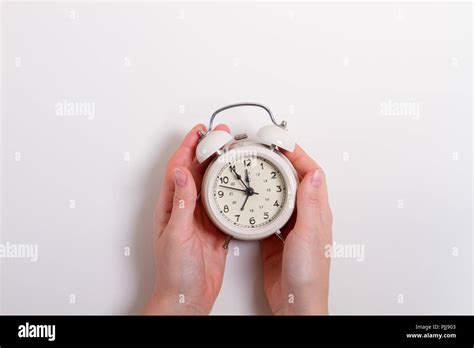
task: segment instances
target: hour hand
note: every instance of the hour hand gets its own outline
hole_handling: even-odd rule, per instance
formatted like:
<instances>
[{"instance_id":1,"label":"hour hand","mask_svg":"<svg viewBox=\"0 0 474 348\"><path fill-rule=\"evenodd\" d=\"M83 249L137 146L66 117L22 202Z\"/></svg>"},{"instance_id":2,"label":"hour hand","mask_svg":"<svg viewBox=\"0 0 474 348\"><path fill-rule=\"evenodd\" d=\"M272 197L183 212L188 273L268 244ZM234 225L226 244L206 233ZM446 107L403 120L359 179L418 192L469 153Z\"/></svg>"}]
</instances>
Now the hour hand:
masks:
<instances>
[{"instance_id":1,"label":"hour hand","mask_svg":"<svg viewBox=\"0 0 474 348\"><path fill-rule=\"evenodd\" d=\"M248 189L248 187L243 181L241 176L236 172L235 167L236 166L230 166L230 171L236 176L237 180L238 180L243 184L246 189Z\"/></svg>"},{"instance_id":2,"label":"hour hand","mask_svg":"<svg viewBox=\"0 0 474 348\"><path fill-rule=\"evenodd\" d=\"M241 176L237 173L235 169L235 165L231 165L230 167L230 171L235 175L238 180L241 180Z\"/></svg>"}]
</instances>

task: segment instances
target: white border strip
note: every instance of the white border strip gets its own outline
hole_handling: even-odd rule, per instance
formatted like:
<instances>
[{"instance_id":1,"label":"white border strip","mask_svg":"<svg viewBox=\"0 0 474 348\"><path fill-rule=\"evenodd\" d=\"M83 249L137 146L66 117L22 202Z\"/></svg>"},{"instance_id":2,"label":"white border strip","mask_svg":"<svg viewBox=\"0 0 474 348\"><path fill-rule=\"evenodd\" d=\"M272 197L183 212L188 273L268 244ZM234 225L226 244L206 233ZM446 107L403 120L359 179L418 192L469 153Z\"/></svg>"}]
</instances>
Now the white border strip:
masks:
<instances>
[{"instance_id":1,"label":"white border strip","mask_svg":"<svg viewBox=\"0 0 474 348\"><path fill-rule=\"evenodd\" d=\"M3 51L3 28L4 24L3 15L3 3L0 3L0 242L4 241L2 237L3 227L3 144L4 140L3 131L3 121L4 117L3 112ZM0 258L0 314L3 314L3 286L4 282L2 269L4 264Z\"/></svg>"},{"instance_id":2,"label":"white border strip","mask_svg":"<svg viewBox=\"0 0 474 348\"><path fill-rule=\"evenodd\" d=\"M474 104L473 105L474 94L473 85L474 77L474 73L471 65L471 126L472 130L471 135L472 148L471 157L472 164L471 181L471 220L471 256L472 260L471 267L471 292L472 296L471 303L471 314L474 314L474 181L472 177L474 174L474 124L474 114L473 110ZM471 58L474 57L474 51L472 42L474 33L474 6L471 2L471 54Z\"/></svg>"}]
</instances>

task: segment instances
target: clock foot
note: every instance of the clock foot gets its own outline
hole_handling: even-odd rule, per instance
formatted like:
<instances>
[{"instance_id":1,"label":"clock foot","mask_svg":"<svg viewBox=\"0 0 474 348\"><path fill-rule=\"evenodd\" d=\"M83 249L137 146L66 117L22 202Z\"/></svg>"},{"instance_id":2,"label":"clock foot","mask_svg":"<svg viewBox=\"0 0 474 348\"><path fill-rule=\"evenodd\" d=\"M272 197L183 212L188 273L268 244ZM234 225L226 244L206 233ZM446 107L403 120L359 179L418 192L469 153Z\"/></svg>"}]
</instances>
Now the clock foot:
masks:
<instances>
[{"instance_id":1,"label":"clock foot","mask_svg":"<svg viewBox=\"0 0 474 348\"><path fill-rule=\"evenodd\" d=\"M284 244L285 240L280 230L277 230L275 233L275 234Z\"/></svg>"},{"instance_id":2,"label":"clock foot","mask_svg":"<svg viewBox=\"0 0 474 348\"><path fill-rule=\"evenodd\" d=\"M223 244L223 248L226 249L228 249L228 246L230 242L233 238L232 236L227 236L225 243Z\"/></svg>"}]
</instances>

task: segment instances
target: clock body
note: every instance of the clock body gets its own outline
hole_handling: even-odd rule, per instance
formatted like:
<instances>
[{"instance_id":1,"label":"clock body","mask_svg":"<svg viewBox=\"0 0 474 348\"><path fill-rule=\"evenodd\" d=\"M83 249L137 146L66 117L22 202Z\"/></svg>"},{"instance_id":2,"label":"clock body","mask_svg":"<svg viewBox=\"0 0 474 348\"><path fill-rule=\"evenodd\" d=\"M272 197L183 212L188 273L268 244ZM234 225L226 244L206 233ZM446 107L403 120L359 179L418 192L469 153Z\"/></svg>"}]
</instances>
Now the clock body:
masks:
<instances>
[{"instance_id":1,"label":"clock body","mask_svg":"<svg viewBox=\"0 0 474 348\"><path fill-rule=\"evenodd\" d=\"M208 167L203 178L201 193L201 198L207 214L213 223L223 232L237 239L244 240L256 240L263 239L280 230L290 218L294 210L298 183L298 177L290 161L280 152L276 148L253 142L246 141L235 143L227 148L216 157Z\"/></svg>"}]
</instances>

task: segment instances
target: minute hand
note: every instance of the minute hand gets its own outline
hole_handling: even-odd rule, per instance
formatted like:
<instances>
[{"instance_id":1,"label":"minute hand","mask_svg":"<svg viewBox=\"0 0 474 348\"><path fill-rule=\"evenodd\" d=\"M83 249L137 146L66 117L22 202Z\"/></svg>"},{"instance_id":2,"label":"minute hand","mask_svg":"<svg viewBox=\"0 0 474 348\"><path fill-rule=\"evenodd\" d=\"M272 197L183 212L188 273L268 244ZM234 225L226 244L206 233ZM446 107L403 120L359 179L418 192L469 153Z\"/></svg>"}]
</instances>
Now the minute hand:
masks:
<instances>
[{"instance_id":1,"label":"minute hand","mask_svg":"<svg viewBox=\"0 0 474 348\"><path fill-rule=\"evenodd\" d=\"M235 188L233 187L222 185L218 185L221 187L235 190L245 192L247 192L247 190ZM258 196L258 193L257 192L253 192L253 194L257 194Z\"/></svg>"}]
</instances>

